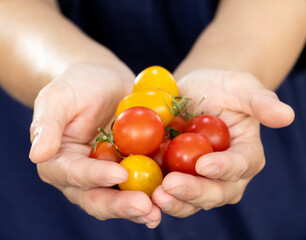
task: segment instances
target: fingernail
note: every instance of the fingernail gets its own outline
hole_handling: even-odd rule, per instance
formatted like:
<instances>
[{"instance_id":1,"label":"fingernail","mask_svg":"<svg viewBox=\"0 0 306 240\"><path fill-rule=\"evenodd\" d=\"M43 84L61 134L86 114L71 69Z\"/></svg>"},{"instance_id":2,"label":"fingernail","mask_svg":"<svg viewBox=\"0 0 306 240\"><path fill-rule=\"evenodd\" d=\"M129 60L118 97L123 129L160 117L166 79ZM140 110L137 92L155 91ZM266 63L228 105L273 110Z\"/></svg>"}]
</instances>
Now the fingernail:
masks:
<instances>
[{"instance_id":1,"label":"fingernail","mask_svg":"<svg viewBox=\"0 0 306 240\"><path fill-rule=\"evenodd\" d=\"M32 144L29 155L29 157L32 161L32 157L33 149L34 149L37 142L38 141L40 136L40 132L37 131L34 135L33 138Z\"/></svg>"},{"instance_id":2,"label":"fingernail","mask_svg":"<svg viewBox=\"0 0 306 240\"><path fill-rule=\"evenodd\" d=\"M141 210L131 207L127 209L126 212L128 216L132 217L145 215L146 214L141 211Z\"/></svg>"},{"instance_id":3,"label":"fingernail","mask_svg":"<svg viewBox=\"0 0 306 240\"><path fill-rule=\"evenodd\" d=\"M126 179L119 177L110 177L105 179L105 184L111 186L122 183L126 181Z\"/></svg>"},{"instance_id":4,"label":"fingernail","mask_svg":"<svg viewBox=\"0 0 306 240\"><path fill-rule=\"evenodd\" d=\"M187 186L186 185L183 185L179 186L172 188L168 190L166 190L167 192L171 194L180 197L178 196L182 196L186 194L187 190Z\"/></svg>"},{"instance_id":5,"label":"fingernail","mask_svg":"<svg viewBox=\"0 0 306 240\"><path fill-rule=\"evenodd\" d=\"M144 217L137 217L137 220L139 223L146 224L150 222L150 220L149 220Z\"/></svg>"},{"instance_id":6,"label":"fingernail","mask_svg":"<svg viewBox=\"0 0 306 240\"><path fill-rule=\"evenodd\" d=\"M40 136L42 131L42 127L36 127L35 131L33 133L33 135L32 133L30 140L31 138L32 144L33 144L36 138L40 138L38 137Z\"/></svg>"},{"instance_id":7,"label":"fingernail","mask_svg":"<svg viewBox=\"0 0 306 240\"><path fill-rule=\"evenodd\" d=\"M151 223L147 223L146 226L151 229L153 229L157 227L158 223L159 222L149 222Z\"/></svg>"},{"instance_id":8,"label":"fingernail","mask_svg":"<svg viewBox=\"0 0 306 240\"><path fill-rule=\"evenodd\" d=\"M219 171L220 170L218 165L214 164L210 164L200 170L201 175L210 176L212 176L218 173Z\"/></svg>"}]
</instances>

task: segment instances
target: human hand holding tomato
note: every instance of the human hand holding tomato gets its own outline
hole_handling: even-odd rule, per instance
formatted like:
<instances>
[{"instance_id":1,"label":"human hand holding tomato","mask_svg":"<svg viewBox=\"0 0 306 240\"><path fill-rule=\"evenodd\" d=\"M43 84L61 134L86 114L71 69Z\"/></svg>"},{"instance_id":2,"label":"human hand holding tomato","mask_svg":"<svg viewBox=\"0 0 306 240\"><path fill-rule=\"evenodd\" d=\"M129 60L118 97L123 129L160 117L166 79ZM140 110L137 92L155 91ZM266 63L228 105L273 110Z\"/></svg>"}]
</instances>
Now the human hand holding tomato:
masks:
<instances>
[{"instance_id":1,"label":"human hand holding tomato","mask_svg":"<svg viewBox=\"0 0 306 240\"><path fill-rule=\"evenodd\" d=\"M42 180L58 188L71 202L80 206L89 214L99 219L120 218L125 218L138 223L144 223L151 227L156 227L160 221L161 215L159 208L154 205L145 193L137 192L120 191L109 187L126 181L128 175L126 171L119 163L88 158L90 147L97 134L97 128L107 126L112 119L119 101L132 90L134 75L123 65L115 69L110 67L88 64L77 64L69 68L41 91L35 102L34 115L31 130L32 147L30 157L33 162L37 163L38 172Z\"/></svg>"},{"instance_id":2,"label":"human hand holding tomato","mask_svg":"<svg viewBox=\"0 0 306 240\"><path fill-rule=\"evenodd\" d=\"M152 199L164 212L177 217L186 217L201 209L209 209L227 204L233 204L239 202L248 183L265 165L265 159L259 131L259 122L267 127L278 128L289 125L294 120L294 112L289 106L279 101L275 93L267 89L253 76L245 73L219 70L200 69L192 72L179 81L178 86L181 95L190 97L196 103L206 94L202 108L206 114L216 115L222 112L220 116L229 128L231 139L231 144L228 150L210 153L199 158L196 164L196 170L200 177L177 172L172 172L165 177L161 186L157 188L153 194Z\"/></svg>"}]
</instances>

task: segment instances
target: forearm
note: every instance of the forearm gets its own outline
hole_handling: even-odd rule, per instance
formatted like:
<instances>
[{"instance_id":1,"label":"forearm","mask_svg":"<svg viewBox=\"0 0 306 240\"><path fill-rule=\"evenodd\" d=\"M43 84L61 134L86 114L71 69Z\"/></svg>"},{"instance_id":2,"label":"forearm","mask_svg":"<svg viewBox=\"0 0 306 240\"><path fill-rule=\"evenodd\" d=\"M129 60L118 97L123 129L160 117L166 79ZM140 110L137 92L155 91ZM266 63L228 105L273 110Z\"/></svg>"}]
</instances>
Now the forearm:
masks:
<instances>
[{"instance_id":1,"label":"forearm","mask_svg":"<svg viewBox=\"0 0 306 240\"><path fill-rule=\"evenodd\" d=\"M22 1L13 0L0 2L0 53L0 83L3 88L13 96L31 107L39 91L43 87L69 66L75 63L84 62L101 64L118 69L118 72L126 72L130 74L128 70L115 55L105 48L88 37L69 21L62 16L57 7L55 1L48 1L32 0Z\"/></svg>"},{"instance_id":2,"label":"forearm","mask_svg":"<svg viewBox=\"0 0 306 240\"><path fill-rule=\"evenodd\" d=\"M298 57L305 43L306 35L306 1L302 0L258 0L254 1L248 0L223 0L220 4L218 11L215 18L208 28L202 33L186 58L177 69L175 73L177 80L190 71L199 68L215 68L248 72L254 75L267 87L274 90L281 82L291 69Z\"/></svg>"}]
</instances>

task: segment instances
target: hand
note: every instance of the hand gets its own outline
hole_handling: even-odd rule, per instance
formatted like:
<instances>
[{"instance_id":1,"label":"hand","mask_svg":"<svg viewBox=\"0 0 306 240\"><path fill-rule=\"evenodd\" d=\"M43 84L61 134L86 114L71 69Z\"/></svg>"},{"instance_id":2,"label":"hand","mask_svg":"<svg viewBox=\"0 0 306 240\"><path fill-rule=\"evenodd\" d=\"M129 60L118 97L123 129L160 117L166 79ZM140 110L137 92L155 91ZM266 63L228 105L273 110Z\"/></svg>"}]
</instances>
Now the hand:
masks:
<instances>
[{"instance_id":1,"label":"hand","mask_svg":"<svg viewBox=\"0 0 306 240\"><path fill-rule=\"evenodd\" d=\"M78 64L69 68L41 91L35 102L33 122L31 128L31 134L32 146L30 154L31 160L36 164L41 179L59 189L72 202L79 205L89 214L99 219L120 218L126 218L138 223L145 223L149 227L154 228L159 224L161 217L160 209L152 203L151 199L141 192L118 191L110 187L127 180L127 172L121 165L113 162L97 160L88 158L90 147L97 134L98 127L105 128L111 121L118 103L127 93L131 92L134 76L131 72L124 68L119 71L104 66L88 64Z\"/></svg>"},{"instance_id":2,"label":"hand","mask_svg":"<svg viewBox=\"0 0 306 240\"><path fill-rule=\"evenodd\" d=\"M244 73L228 71L203 69L194 71L187 75L178 83L181 96L187 96L193 98L194 102L198 102L205 94L206 98L203 103L202 108L205 113L216 115L222 111L220 118L224 120L229 127L231 138L231 147L225 151L210 153L199 158L196 165L196 170L199 175L198 177L176 172L171 173L166 176L161 186L157 188L153 194L153 202L157 204L163 211L171 215L179 217L186 217L196 212L201 209L207 210L227 204L234 204L240 201L247 185L250 181L265 166L265 159L263 149L260 138L259 123L272 128L280 128L288 125L294 120L294 112L289 106L279 101L275 93L265 88L256 78L251 75Z\"/></svg>"}]
</instances>

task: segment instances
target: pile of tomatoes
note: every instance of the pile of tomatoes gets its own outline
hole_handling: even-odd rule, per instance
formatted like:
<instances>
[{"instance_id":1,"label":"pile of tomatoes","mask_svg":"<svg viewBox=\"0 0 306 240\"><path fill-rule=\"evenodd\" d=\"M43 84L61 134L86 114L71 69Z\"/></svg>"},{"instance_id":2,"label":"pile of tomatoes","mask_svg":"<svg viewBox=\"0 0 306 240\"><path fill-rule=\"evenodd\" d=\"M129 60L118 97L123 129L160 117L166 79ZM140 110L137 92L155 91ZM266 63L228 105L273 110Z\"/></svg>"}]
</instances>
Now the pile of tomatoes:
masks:
<instances>
[{"instance_id":1,"label":"pile of tomatoes","mask_svg":"<svg viewBox=\"0 0 306 240\"><path fill-rule=\"evenodd\" d=\"M113 161L120 163L128 171L128 180L118 186L122 190L134 190L143 191L150 197L157 186L161 184L164 176L169 172L176 171L196 175L195 166L197 159L203 155L215 151L225 151L230 145L230 136L228 128L224 122L217 116L202 114L196 115L192 115L188 113L190 99L185 97L180 97L175 80L170 72L159 66L152 66L142 71L136 78L134 84L133 92L121 100L116 111L116 118L113 124L111 133L107 133L100 128L101 133L97 138L95 146L91 150L89 157L97 159Z\"/></svg>"}]
</instances>

